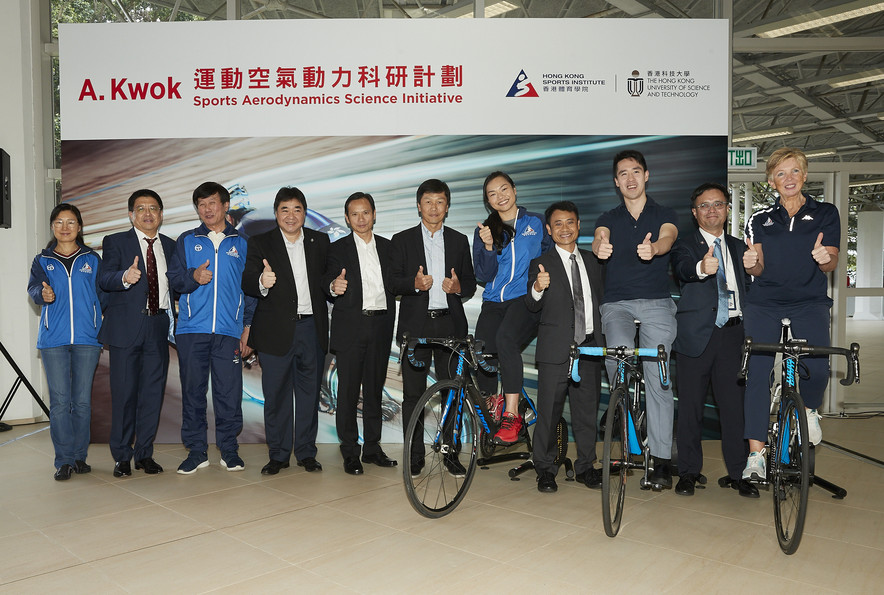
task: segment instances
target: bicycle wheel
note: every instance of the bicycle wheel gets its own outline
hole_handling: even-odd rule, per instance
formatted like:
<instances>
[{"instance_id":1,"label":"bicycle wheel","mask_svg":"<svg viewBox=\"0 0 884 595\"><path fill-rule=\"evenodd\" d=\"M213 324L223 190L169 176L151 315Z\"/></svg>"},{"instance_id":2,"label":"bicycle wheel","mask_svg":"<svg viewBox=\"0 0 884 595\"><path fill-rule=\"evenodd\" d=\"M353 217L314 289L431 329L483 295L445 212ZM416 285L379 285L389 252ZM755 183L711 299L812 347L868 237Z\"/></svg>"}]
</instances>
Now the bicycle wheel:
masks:
<instances>
[{"instance_id":1,"label":"bicycle wheel","mask_svg":"<svg viewBox=\"0 0 884 595\"><path fill-rule=\"evenodd\" d=\"M418 401L407 427L405 435L403 475L406 493L411 504L418 513L430 518L438 518L452 512L463 499L472 481L476 467L479 434L475 414L465 393L463 383L457 380L443 380L431 386ZM420 472L412 477L412 469Z\"/></svg>"},{"instance_id":2,"label":"bicycle wheel","mask_svg":"<svg viewBox=\"0 0 884 595\"><path fill-rule=\"evenodd\" d=\"M616 536L620 527L625 496L629 454L625 392L622 388L618 388L611 394L607 415L603 447L602 470L602 503L603 521L606 534L610 537Z\"/></svg>"},{"instance_id":3,"label":"bicycle wheel","mask_svg":"<svg viewBox=\"0 0 884 595\"><path fill-rule=\"evenodd\" d=\"M803 402L799 394L790 391L783 395L775 439L777 447L772 463L772 477L775 523L779 545L785 554L793 554L800 544L808 505L808 494L811 481L809 467L809 451L807 423Z\"/></svg>"}]
</instances>

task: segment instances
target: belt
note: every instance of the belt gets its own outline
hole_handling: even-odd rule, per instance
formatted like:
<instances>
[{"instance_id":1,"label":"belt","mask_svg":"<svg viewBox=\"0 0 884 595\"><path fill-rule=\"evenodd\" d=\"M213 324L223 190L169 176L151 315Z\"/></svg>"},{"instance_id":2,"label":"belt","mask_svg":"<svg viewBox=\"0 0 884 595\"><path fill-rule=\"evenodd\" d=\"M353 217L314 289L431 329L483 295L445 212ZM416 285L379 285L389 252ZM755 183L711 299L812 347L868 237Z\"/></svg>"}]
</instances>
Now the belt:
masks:
<instances>
[{"instance_id":1,"label":"belt","mask_svg":"<svg viewBox=\"0 0 884 595\"><path fill-rule=\"evenodd\" d=\"M150 313L148 309L144 308L141 312L143 315L150 316L166 315L167 311L167 309L158 309L156 313L152 314Z\"/></svg>"},{"instance_id":2,"label":"belt","mask_svg":"<svg viewBox=\"0 0 884 595\"><path fill-rule=\"evenodd\" d=\"M302 314L298 313L297 315L296 313L296 320L301 320L309 318L313 316L313 314Z\"/></svg>"},{"instance_id":3,"label":"belt","mask_svg":"<svg viewBox=\"0 0 884 595\"><path fill-rule=\"evenodd\" d=\"M362 315L370 317L383 315L387 314L387 309L377 310L378 309L373 310L363 309L362 311Z\"/></svg>"},{"instance_id":4,"label":"belt","mask_svg":"<svg viewBox=\"0 0 884 595\"><path fill-rule=\"evenodd\" d=\"M728 320L723 326L722 328L734 326L736 326L743 323L741 317L732 317L728 319Z\"/></svg>"},{"instance_id":5,"label":"belt","mask_svg":"<svg viewBox=\"0 0 884 595\"><path fill-rule=\"evenodd\" d=\"M434 319L449 315L449 309L431 309L427 311L426 316L429 318Z\"/></svg>"}]
</instances>

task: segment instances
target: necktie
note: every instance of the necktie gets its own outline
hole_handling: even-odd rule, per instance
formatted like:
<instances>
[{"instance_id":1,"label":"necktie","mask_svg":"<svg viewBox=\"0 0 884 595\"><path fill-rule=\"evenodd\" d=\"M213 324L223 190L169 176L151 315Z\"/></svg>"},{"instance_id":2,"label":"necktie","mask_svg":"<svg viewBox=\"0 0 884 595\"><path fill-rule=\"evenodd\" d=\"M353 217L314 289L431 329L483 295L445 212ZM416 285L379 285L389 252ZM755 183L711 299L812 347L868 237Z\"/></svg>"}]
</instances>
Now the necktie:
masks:
<instances>
[{"instance_id":1,"label":"necktie","mask_svg":"<svg viewBox=\"0 0 884 595\"><path fill-rule=\"evenodd\" d=\"M153 248L153 245L157 238L150 239L144 238L148 245L147 250L146 266L148 282L148 314L153 315L157 314L159 307L159 294L157 264Z\"/></svg>"},{"instance_id":2,"label":"necktie","mask_svg":"<svg viewBox=\"0 0 884 595\"><path fill-rule=\"evenodd\" d=\"M728 311L728 294L725 270L720 238L715 238L713 256L718 259L719 264L716 275L718 290L718 307L716 321L716 326L720 328L728 321L729 314Z\"/></svg>"},{"instance_id":3,"label":"necktie","mask_svg":"<svg viewBox=\"0 0 884 595\"><path fill-rule=\"evenodd\" d=\"M575 325L574 340L579 344L585 340L586 334L585 307L584 297L582 283L579 269L576 258L576 254L572 253L570 257L571 265L571 272L573 296L575 315Z\"/></svg>"}]
</instances>

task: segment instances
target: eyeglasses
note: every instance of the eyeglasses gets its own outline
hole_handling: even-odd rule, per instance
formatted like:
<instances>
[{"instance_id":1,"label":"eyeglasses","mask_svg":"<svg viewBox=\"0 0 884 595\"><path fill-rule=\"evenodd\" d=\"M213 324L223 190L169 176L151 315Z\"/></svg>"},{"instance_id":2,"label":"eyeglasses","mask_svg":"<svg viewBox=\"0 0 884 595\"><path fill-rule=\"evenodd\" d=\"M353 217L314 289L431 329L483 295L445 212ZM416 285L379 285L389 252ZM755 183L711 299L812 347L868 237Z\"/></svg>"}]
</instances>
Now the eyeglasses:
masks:
<instances>
[{"instance_id":1,"label":"eyeglasses","mask_svg":"<svg viewBox=\"0 0 884 595\"><path fill-rule=\"evenodd\" d=\"M711 203L707 202L699 204L695 208L702 211L706 211L712 208L718 210L722 209L726 207L728 203L721 201L716 201Z\"/></svg>"},{"instance_id":2,"label":"eyeglasses","mask_svg":"<svg viewBox=\"0 0 884 595\"><path fill-rule=\"evenodd\" d=\"M77 220L73 219L64 220L58 219L54 221L53 220L52 225L57 228L67 227L72 228L77 226L78 224Z\"/></svg>"},{"instance_id":3,"label":"eyeglasses","mask_svg":"<svg viewBox=\"0 0 884 595\"><path fill-rule=\"evenodd\" d=\"M150 206L139 205L132 210L138 214L143 214L147 211L153 214L159 213L161 210L158 205L148 205Z\"/></svg>"}]
</instances>

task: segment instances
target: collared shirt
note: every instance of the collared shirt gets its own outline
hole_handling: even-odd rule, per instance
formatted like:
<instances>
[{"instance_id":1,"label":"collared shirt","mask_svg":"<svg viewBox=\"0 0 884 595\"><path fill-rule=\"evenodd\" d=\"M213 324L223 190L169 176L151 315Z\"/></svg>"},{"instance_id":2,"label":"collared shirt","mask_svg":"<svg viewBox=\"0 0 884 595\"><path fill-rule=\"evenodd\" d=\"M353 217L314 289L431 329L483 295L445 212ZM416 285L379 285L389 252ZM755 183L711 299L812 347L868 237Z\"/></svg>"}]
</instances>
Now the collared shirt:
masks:
<instances>
[{"instance_id":1,"label":"collared shirt","mask_svg":"<svg viewBox=\"0 0 884 595\"><path fill-rule=\"evenodd\" d=\"M210 230L207 235L207 236L213 244L216 251L220 248L220 244L226 237L223 231L219 232L214 231Z\"/></svg>"},{"instance_id":2,"label":"collared shirt","mask_svg":"<svg viewBox=\"0 0 884 595\"><path fill-rule=\"evenodd\" d=\"M433 276L434 282L429 291L429 301L428 310L445 309L449 307L447 297L442 287L442 282L446 276L445 265L444 226L434 233L430 232L421 221L421 227L423 238L423 243L427 268L424 274Z\"/></svg>"},{"instance_id":3,"label":"collared shirt","mask_svg":"<svg viewBox=\"0 0 884 595\"><path fill-rule=\"evenodd\" d=\"M736 278L736 273L733 264L733 259L726 242L724 232L719 236L715 236L701 228L698 229L709 247L713 246L716 238L720 238L722 257L724 261L726 280L728 290L732 291L734 296L734 309L729 310L729 318L738 317L742 315L740 299ZM701 280L709 276L702 272L702 259L697 263L696 270L698 276Z\"/></svg>"},{"instance_id":4,"label":"collared shirt","mask_svg":"<svg viewBox=\"0 0 884 595\"><path fill-rule=\"evenodd\" d=\"M583 294L586 326L586 335L592 334L594 330L593 324L591 287L589 282L588 275L582 255L579 250L575 248L576 260L578 266L581 282ZM571 262L570 258L572 253L565 250L555 244L555 250L561 259L565 270L568 284L573 294L573 286L571 271ZM543 292L537 292L532 284L531 289L532 295L536 301L542 297Z\"/></svg>"},{"instance_id":5,"label":"collared shirt","mask_svg":"<svg viewBox=\"0 0 884 595\"><path fill-rule=\"evenodd\" d=\"M162 243L159 239L159 234L155 234L153 238L148 238L146 234L137 229L135 229L141 251L141 258L146 271L147 265L147 239L157 239L153 244L153 250L156 261L158 280L159 302L159 309L170 309L170 295L167 274L167 262L164 253ZM132 285L125 281L127 270L123 274L123 287L127 289ZM147 279L145 274L145 283Z\"/></svg>"},{"instance_id":6,"label":"collared shirt","mask_svg":"<svg viewBox=\"0 0 884 595\"><path fill-rule=\"evenodd\" d=\"M365 242L362 238L354 233L354 238L360 267L362 282L362 309L367 310L386 310L386 296L377 248L377 243L373 234L369 242Z\"/></svg>"},{"instance_id":7,"label":"collared shirt","mask_svg":"<svg viewBox=\"0 0 884 595\"><path fill-rule=\"evenodd\" d=\"M296 289L298 300L298 306L297 313L303 315L308 315L313 314L305 251L305 234L302 229L295 242L290 242L280 229L288 255L291 268L294 276Z\"/></svg>"}]
</instances>

